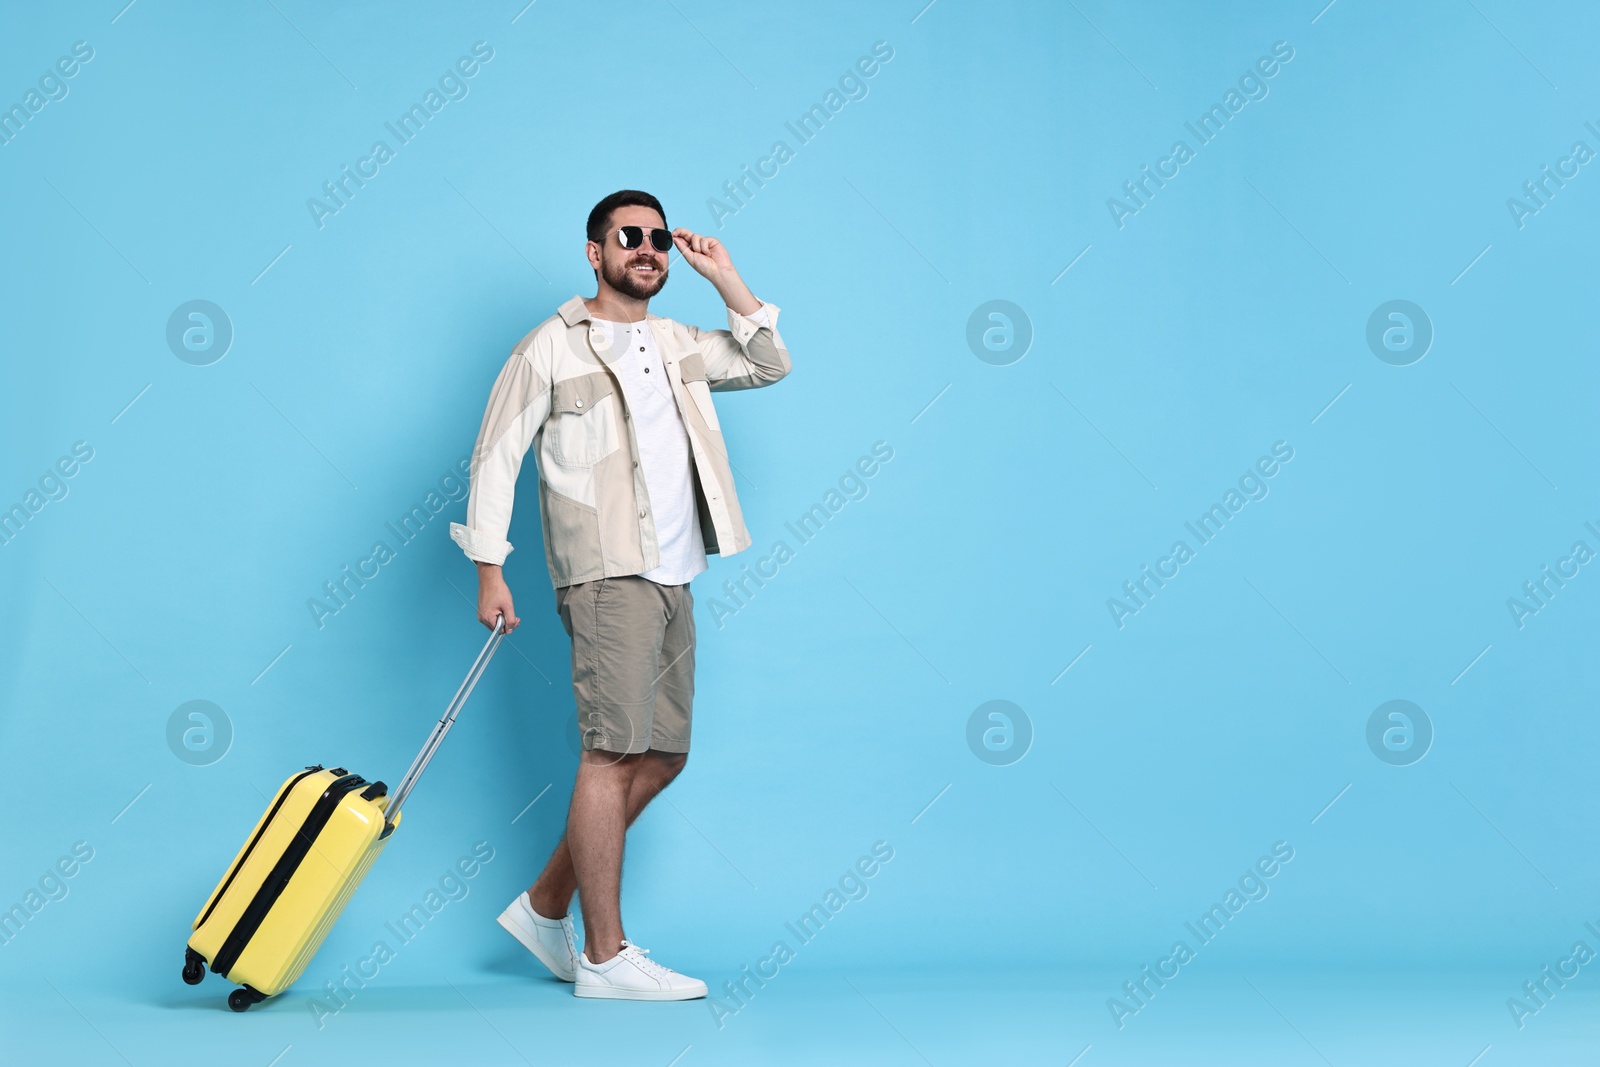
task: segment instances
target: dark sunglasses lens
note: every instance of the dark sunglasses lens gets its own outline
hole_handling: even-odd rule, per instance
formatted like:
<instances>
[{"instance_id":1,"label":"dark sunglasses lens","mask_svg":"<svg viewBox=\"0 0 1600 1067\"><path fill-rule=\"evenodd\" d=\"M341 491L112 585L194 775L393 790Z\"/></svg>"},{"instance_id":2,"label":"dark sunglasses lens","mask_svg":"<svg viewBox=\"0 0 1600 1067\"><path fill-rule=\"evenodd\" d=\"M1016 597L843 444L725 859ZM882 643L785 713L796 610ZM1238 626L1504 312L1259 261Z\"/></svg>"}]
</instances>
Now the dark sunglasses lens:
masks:
<instances>
[{"instance_id":1,"label":"dark sunglasses lens","mask_svg":"<svg viewBox=\"0 0 1600 1067\"><path fill-rule=\"evenodd\" d=\"M672 246L672 237L668 230L660 228L651 229L650 235L653 247L660 252L667 252Z\"/></svg>"},{"instance_id":2,"label":"dark sunglasses lens","mask_svg":"<svg viewBox=\"0 0 1600 1067\"><path fill-rule=\"evenodd\" d=\"M620 242L623 248L632 250L641 246L643 239L643 232L640 226L622 226L618 231Z\"/></svg>"}]
</instances>

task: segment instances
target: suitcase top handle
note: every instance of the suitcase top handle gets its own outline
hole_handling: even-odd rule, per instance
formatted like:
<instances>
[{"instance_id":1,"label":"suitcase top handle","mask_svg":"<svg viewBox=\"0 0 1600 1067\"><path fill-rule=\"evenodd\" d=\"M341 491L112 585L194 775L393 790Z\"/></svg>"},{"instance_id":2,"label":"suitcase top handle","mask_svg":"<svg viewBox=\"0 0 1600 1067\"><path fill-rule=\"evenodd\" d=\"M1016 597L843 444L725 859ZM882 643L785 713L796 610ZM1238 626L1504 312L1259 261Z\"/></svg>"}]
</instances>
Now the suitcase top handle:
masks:
<instances>
[{"instance_id":1,"label":"suitcase top handle","mask_svg":"<svg viewBox=\"0 0 1600 1067\"><path fill-rule=\"evenodd\" d=\"M506 633L504 616L500 615L491 634L446 710L396 789L385 811L385 836L392 832L402 805L458 716L459 712L484 672Z\"/></svg>"}]
</instances>

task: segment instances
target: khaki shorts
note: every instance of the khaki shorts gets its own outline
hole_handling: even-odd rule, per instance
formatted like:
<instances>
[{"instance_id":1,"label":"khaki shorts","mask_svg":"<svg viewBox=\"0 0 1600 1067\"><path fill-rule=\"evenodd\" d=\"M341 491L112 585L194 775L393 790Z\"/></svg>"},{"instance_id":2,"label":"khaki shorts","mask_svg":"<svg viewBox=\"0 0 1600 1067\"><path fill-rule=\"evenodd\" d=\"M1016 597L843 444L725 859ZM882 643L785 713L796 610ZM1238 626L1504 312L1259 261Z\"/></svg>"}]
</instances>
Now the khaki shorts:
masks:
<instances>
[{"instance_id":1,"label":"khaki shorts","mask_svg":"<svg viewBox=\"0 0 1600 1067\"><path fill-rule=\"evenodd\" d=\"M636 575L600 579L556 589L556 608L572 641L572 674L582 749L635 754L650 749L682 754L689 750L695 662L695 629L689 584L667 586Z\"/></svg>"}]
</instances>

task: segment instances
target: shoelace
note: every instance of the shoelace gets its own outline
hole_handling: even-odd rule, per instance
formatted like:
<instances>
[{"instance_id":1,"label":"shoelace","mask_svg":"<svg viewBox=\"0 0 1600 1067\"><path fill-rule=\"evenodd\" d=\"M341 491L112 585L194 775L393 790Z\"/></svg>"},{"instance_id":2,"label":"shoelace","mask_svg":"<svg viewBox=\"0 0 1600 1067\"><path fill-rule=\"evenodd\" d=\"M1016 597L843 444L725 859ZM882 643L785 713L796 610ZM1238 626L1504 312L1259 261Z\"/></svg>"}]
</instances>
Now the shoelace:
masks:
<instances>
[{"instance_id":1,"label":"shoelace","mask_svg":"<svg viewBox=\"0 0 1600 1067\"><path fill-rule=\"evenodd\" d=\"M649 951L623 939L621 953L626 956L641 970L651 977L659 979L664 979L674 972L669 969L648 958Z\"/></svg>"}]
</instances>

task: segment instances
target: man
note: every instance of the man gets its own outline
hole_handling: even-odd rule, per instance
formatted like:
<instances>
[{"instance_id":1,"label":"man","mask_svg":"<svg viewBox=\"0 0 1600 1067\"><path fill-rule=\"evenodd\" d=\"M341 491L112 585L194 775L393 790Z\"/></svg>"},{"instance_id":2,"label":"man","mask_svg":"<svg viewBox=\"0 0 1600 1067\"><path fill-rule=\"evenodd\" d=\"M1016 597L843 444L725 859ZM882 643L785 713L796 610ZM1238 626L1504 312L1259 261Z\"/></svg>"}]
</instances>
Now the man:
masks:
<instances>
[{"instance_id":1,"label":"man","mask_svg":"<svg viewBox=\"0 0 1600 1067\"><path fill-rule=\"evenodd\" d=\"M526 451L534 449L546 557L560 618L572 641L572 671L582 748L565 834L534 883L497 920L580 997L674 1001L706 996L706 984L659 965L625 937L620 914L620 879L625 829L684 766L688 753L695 664L692 577L705 570L708 551L728 555L750 546L710 392L767 386L787 375L791 362L776 329L779 308L753 297L719 241L680 228L668 233L660 201L646 193L625 189L600 200L588 217L586 251L598 285L594 298L573 297L517 344L492 389L473 455L466 524L451 524L451 537L477 565L479 577L478 619L488 627L502 614L509 632L519 624L503 574L514 487ZM713 284L728 307L729 330L707 331L648 314L648 302L665 284L674 245L687 264ZM586 943L579 952L569 909L574 892L579 895Z\"/></svg>"}]
</instances>

